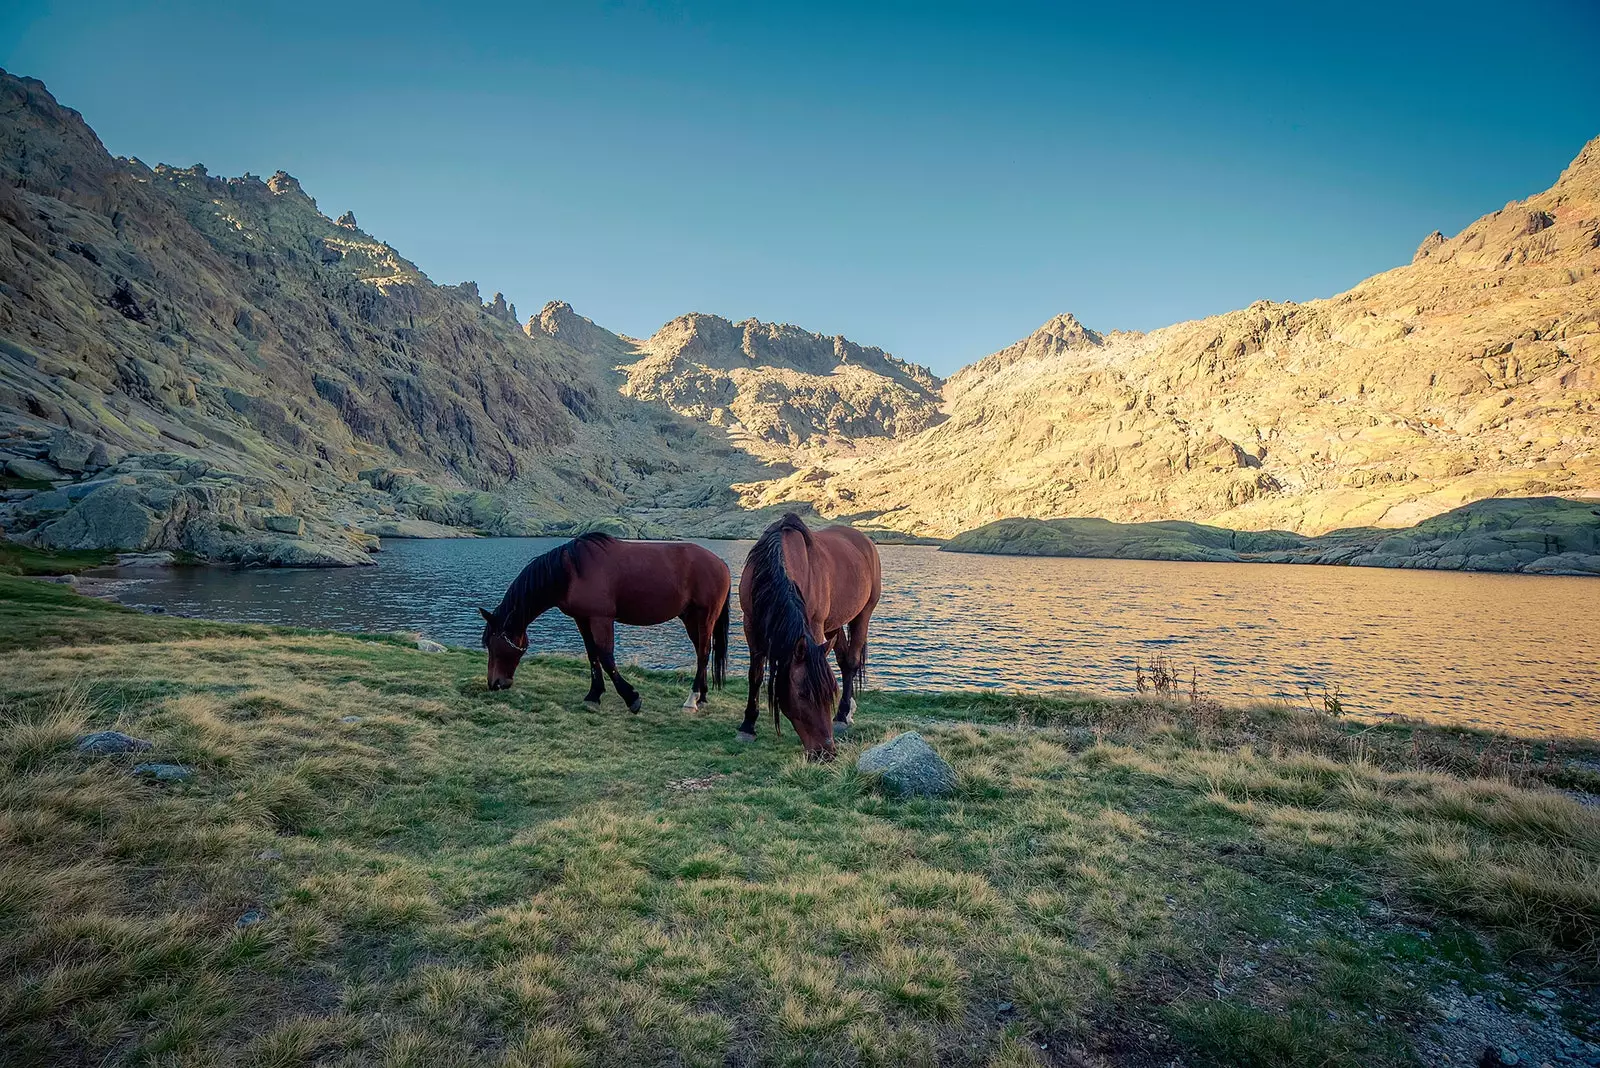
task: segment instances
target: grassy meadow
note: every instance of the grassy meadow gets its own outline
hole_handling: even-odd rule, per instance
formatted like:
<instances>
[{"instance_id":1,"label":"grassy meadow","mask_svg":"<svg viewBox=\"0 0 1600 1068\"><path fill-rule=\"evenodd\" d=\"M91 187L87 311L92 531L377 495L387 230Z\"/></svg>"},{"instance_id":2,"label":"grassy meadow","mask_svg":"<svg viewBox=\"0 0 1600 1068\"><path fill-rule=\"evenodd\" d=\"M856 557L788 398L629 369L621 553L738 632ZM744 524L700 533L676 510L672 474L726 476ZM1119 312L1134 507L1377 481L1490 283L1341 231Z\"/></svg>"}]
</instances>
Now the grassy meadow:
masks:
<instances>
[{"instance_id":1,"label":"grassy meadow","mask_svg":"<svg viewBox=\"0 0 1600 1068\"><path fill-rule=\"evenodd\" d=\"M1433 991L1492 992L1518 1006L1529 989L1555 987L1555 1001L1529 998L1524 1010L1596 1039L1594 982L1600 975L1600 814L1553 789L1600 790L1595 751L1401 723L1371 728L1308 710L1061 696L865 693L855 729L833 765L806 764L791 730L736 743L742 683L691 714L679 710L687 679L632 670L646 708L630 717L611 693L599 714L582 708L587 666L564 658L529 658L510 691L487 692L479 652L420 653L404 639L331 635L138 615L44 583L0 576L0 1062L8 1065L708 1065L1395 1065L1419 1063L1426 1034L1444 1025ZM956 767L961 790L950 800L889 800L853 769L858 749L914 726ZM73 750L80 733L112 726L156 744L148 754L93 758ZM147 759L193 767L190 783L158 785L128 773Z\"/></svg>"}]
</instances>

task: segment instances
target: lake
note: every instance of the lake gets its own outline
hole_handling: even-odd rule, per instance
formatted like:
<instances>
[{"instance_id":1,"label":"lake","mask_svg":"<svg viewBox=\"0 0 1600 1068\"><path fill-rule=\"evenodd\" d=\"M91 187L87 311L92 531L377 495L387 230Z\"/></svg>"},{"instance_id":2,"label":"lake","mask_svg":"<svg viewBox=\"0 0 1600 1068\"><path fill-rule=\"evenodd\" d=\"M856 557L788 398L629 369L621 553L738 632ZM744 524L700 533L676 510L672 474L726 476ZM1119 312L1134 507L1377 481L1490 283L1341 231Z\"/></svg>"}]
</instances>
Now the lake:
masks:
<instances>
[{"instance_id":1,"label":"lake","mask_svg":"<svg viewBox=\"0 0 1600 1068\"><path fill-rule=\"evenodd\" d=\"M881 546L885 592L871 630L869 686L899 689L1085 689L1113 695L1134 693L1136 663L1165 655L1187 679L1194 669L1201 692L1223 700L1266 698L1302 701L1304 689L1339 688L1346 711L1362 715L1406 714L1524 732L1600 734L1600 583L1593 579L1333 567L1011 557L945 553L924 546ZM386 541L378 568L309 571L185 568L146 573L129 580L119 594L126 603L208 618L365 631L418 631L449 644L477 646L482 626L475 607L493 607L523 564L561 539ZM689 665L694 652L680 625L618 629L618 663L666 669ZM534 650L582 654L582 643L570 619L551 612L529 630ZM731 565L736 578L750 542L704 541ZM742 675L747 666L735 605L730 674Z\"/></svg>"}]
</instances>

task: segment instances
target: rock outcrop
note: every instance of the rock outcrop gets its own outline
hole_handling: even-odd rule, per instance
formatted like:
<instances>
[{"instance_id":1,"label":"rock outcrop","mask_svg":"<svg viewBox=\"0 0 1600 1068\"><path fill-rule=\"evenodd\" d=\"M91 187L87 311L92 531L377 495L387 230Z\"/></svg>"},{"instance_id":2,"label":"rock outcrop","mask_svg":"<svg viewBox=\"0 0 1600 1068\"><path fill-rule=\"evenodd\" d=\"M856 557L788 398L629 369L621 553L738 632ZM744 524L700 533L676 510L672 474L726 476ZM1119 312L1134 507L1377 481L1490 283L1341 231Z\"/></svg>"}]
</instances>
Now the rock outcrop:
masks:
<instances>
[{"instance_id":1,"label":"rock outcrop","mask_svg":"<svg viewBox=\"0 0 1600 1068\"><path fill-rule=\"evenodd\" d=\"M1406 529L1353 528L1311 537L1284 531L1243 531L1178 521L1121 524L1095 518L1045 520L1008 518L962 534L942 545L943 551L1048 556L1189 561L1287 563L1600 576L1600 501L1571 501L1558 498L1506 498L1480 501L1434 517Z\"/></svg>"},{"instance_id":2,"label":"rock outcrop","mask_svg":"<svg viewBox=\"0 0 1600 1068\"><path fill-rule=\"evenodd\" d=\"M913 434L940 421L940 380L925 368L838 336L828 337L785 324L771 324L752 319L737 323L713 315L689 314L670 321L647 340L634 343L635 359L621 368L625 395L661 402L680 413L728 430L733 439L757 455L791 462L804 451L832 452Z\"/></svg>"}]
</instances>

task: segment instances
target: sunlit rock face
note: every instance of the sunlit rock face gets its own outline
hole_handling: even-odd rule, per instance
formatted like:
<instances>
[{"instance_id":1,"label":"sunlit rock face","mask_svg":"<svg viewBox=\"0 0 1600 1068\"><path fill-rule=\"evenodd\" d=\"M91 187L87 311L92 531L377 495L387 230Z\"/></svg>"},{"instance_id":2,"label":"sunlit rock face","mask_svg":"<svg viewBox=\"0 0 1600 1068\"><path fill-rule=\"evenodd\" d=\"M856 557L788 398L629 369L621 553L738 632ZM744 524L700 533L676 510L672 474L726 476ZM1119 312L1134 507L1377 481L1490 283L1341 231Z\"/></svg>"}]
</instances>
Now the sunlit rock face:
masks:
<instances>
[{"instance_id":1,"label":"sunlit rock face","mask_svg":"<svg viewBox=\"0 0 1600 1068\"><path fill-rule=\"evenodd\" d=\"M1096 516L1121 521L1187 519L1246 529L1282 528L1307 534L1360 525L1405 526L1485 496L1600 495L1600 144L1599 138L1584 149L1551 189L1483 217L1449 240L1437 234L1422 243L1413 263L1374 277L1335 297L1303 304L1258 302L1245 309L1144 334L1097 334L1066 316L953 376L944 388L946 419L869 457L840 458L790 477L741 487L747 504L805 500L825 513L859 516L916 533L948 535L1004 517Z\"/></svg>"},{"instance_id":2,"label":"sunlit rock face","mask_svg":"<svg viewBox=\"0 0 1600 1068\"><path fill-rule=\"evenodd\" d=\"M525 332L501 293L484 302L475 284L437 286L398 251L360 229L353 212L331 221L290 174L217 178L201 166L173 167L111 157L77 112L58 105L40 82L0 73L0 467L28 484L86 477L123 457L157 483L178 468L153 456L199 461L223 489L127 490L49 513L0 502L0 526L10 533L87 544L151 527L150 543L242 559L271 556L260 543L286 540L317 544L322 558L351 562L371 540L348 532L386 520L488 517L491 533L555 527L626 508L682 499L716 515L733 507L728 481L760 476L760 464L726 446L725 437L661 408L623 398L587 352L556 337ZM492 491L500 507L439 507L429 516L361 475L368 471L404 471L447 496ZM61 429L79 434L86 447L55 464L44 452ZM279 500L270 508L235 504L238 487ZM269 525L266 517L291 513L312 521Z\"/></svg>"},{"instance_id":3,"label":"sunlit rock face","mask_svg":"<svg viewBox=\"0 0 1600 1068\"><path fill-rule=\"evenodd\" d=\"M717 316L696 313L673 319L647 340L634 343L634 359L621 366L626 395L662 402L677 412L725 428L752 452L774 459L794 461L798 457L875 447L892 438L909 436L941 421L939 379L925 368L838 336L822 336L791 325L765 323L752 319L736 323Z\"/></svg>"}]
</instances>

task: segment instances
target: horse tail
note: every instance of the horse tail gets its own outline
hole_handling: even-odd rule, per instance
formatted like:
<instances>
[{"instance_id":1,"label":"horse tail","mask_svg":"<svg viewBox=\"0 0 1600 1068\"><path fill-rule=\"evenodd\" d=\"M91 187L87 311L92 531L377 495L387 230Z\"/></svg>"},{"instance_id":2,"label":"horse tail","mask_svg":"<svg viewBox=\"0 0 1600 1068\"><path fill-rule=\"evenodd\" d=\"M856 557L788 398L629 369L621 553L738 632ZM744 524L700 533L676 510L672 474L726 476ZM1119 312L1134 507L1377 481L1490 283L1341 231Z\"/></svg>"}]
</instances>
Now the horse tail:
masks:
<instances>
[{"instance_id":1,"label":"horse tail","mask_svg":"<svg viewBox=\"0 0 1600 1068\"><path fill-rule=\"evenodd\" d=\"M858 660L854 666L852 683L853 689L858 690L865 689L867 682L867 659L868 653L867 646L863 642ZM853 644L856 634L856 626L852 625L848 629L848 638Z\"/></svg>"},{"instance_id":2,"label":"horse tail","mask_svg":"<svg viewBox=\"0 0 1600 1068\"><path fill-rule=\"evenodd\" d=\"M720 690L724 688L730 628L732 591L730 589L715 625L713 640L713 680L716 687Z\"/></svg>"}]
</instances>

